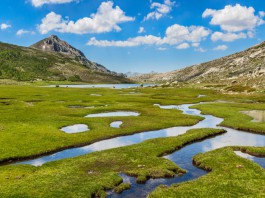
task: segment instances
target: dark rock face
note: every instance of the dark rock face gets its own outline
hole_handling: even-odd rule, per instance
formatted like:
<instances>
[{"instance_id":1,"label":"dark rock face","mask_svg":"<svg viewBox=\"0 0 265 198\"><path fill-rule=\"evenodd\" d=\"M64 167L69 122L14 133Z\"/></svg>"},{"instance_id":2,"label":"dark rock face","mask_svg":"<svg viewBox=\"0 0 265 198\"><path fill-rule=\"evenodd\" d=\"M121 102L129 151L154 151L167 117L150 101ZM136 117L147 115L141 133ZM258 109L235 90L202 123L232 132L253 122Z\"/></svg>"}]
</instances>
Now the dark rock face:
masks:
<instances>
[{"instance_id":1,"label":"dark rock face","mask_svg":"<svg viewBox=\"0 0 265 198\"><path fill-rule=\"evenodd\" d=\"M124 76L123 74L119 74L115 72L113 72L109 70L103 66L97 63L91 61L87 59L83 52L75 48L66 42L62 40L61 40L55 35L51 35L51 36L36 43L29 47L36 49L37 49L48 52L52 52L61 53L68 56L74 60L79 62L81 64L95 71L108 74L119 76Z\"/></svg>"}]
</instances>

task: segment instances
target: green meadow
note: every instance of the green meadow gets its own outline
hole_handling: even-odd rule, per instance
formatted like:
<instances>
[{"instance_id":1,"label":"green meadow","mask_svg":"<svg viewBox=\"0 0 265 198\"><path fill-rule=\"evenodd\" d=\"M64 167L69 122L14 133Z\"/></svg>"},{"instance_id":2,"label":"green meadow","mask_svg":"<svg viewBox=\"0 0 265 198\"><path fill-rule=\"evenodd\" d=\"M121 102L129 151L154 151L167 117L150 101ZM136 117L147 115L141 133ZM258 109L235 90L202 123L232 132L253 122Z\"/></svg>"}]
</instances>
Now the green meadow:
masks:
<instances>
[{"instance_id":1,"label":"green meadow","mask_svg":"<svg viewBox=\"0 0 265 198\"><path fill-rule=\"evenodd\" d=\"M185 115L179 110L173 110L161 109L153 104L170 105L195 104L192 108L200 109L203 114L208 114L225 119L220 125L232 128L245 130L251 132L265 134L265 123L252 122L252 118L241 112L248 110L265 110L265 92L224 94L214 89L207 89L186 87L180 88L169 87L118 89L102 89L54 88L40 87L36 85L0 85L0 160L2 164L0 168L0 197L106 197L106 189L115 189L116 193L130 188L130 184L124 183L118 173L124 173L136 177L138 183L144 183L149 178L172 177L179 174L185 174L186 170L161 156L167 153L172 153L188 144L221 134L226 131L218 129L202 129L190 130L185 134L175 137L160 138L148 140L141 143L129 146L92 153L78 157L51 162L39 167L27 165L4 165L23 159L28 159L66 149L90 144L98 141L115 137L178 126L191 126L201 121L204 117ZM148 196L153 197L185 197L185 195L203 197L221 197L227 194L236 197L244 195L255 197L264 197L265 172L259 165L235 155L233 150L243 150L250 153L263 156L265 152L265 148L243 147L227 147L194 156L194 161L198 167L211 170L210 173L193 181L182 183L168 187L161 186ZM117 117L85 118L86 115L105 112L115 112L118 111L131 111L141 113L136 117ZM76 124L87 124L90 130L86 132L71 134L64 133L60 128ZM114 121L123 121L121 128L112 128L108 125ZM236 168L236 164L242 164L243 169ZM205 97L198 97L198 95L205 95ZM207 103L197 104L201 102Z\"/></svg>"}]
</instances>

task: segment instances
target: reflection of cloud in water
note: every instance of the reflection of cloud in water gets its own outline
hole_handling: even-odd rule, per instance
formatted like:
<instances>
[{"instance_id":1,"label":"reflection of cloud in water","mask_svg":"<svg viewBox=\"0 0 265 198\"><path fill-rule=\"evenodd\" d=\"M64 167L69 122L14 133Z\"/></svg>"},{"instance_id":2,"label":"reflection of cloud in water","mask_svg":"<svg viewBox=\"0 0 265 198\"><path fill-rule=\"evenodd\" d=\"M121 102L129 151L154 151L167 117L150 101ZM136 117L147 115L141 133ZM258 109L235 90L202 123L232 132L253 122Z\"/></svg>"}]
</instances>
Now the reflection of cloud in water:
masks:
<instances>
[{"instance_id":1,"label":"reflection of cloud in water","mask_svg":"<svg viewBox=\"0 0 265 198\"><path fill-rule=\"evenodd\" d=\"M176 127L165 129L153 131L149 131L132 135L114 138L107 140L100 141L90 145L78 148L69 149L58 152L52 155L45 156L34 160L18 163L21 164L31 164L35 166L39 166L45 163L45 162L54 161L67 158L74 157L90 153L95 151L99 151L114 148L126 146L142 142L144 140L162 137L176 136L185 133L188 129L203 128L217 128L216 125L220 124L224 119L214 117L210 115L201 115L199 110L189 109L189 105L179 105L181 106L170 105L170 107L176 107L181 110L186 114L190 113L193 115L199 115L205 118L204 120L193 126L180 127ZM170 159L176 163L181 165L186 168L191 170L193 167L191 163L193 156L199 152L203 152L222 147L227 146L231 146L235 145L242 146L264 146L265 138L264 136L260 135L243 132L227 128L221 127L229 131L225 134L221 135L214 138L205 140L185 147L181 149L173 154L166 157L166 158ZM113 115L117 116L117 112L108 112L107 115ZM136 112L125 112L127 115L132 113L137 114ZM102 117L102 114L98 115Z\"/></svg>"},{"instance_id":2,"label":"reflection of cloud in water","mask_svg":"<svg viewBox=\"0 0 265 198\"><path fill-rule=\"evenodd\" d=\"M115 128L120 128L120 126L124 123L121 121L115 121L111 123L110 126L110 127Z\"/></svg>"},{"instance_id":3,"label":"reflection of cloud in water","mask_svg":"<svg viewBox=\"0 0 265 198\"><path fill-rule=\"evenodd\" d=\"M166 134L167 134L166 136L168 137L180 135L186 133L186 131L190 129L190 127L175 127L173 128L165 129Z\"/></svg>"},{"instance_id":4,"label":"reflection of cloud in water","mask_svg":"<svg viewBox=\"0 0 265 198\"><path fill-rule=\"evenodd\" d=\"M62 131L69 134L76 133L84 132L89 130L88 126L84 124L75 124L77 125L73 125L61 128L61 132Z\"/></svg>"},{"instance_id":5,"label":"reflection of cloud in water","mask_svg":"<svg viewBox=\"0 0 265 198\"><path fill-rule=\"evenodd\" d=\"M254 157L255 156L248 155L250 154L243 153L240 151L234 151L236 155L238 155L239 156L253 161Z\"/></svg>"},{"instance_id":6,"label":"reflection of cloud in water","mask_svg":"<svg viewBox=\"0 0 265 198\"><path fill-rule=\"evenodd\" d=\"M225 128L227 131L227 133L221 136L215 138L210 141L209 144L208 144L203 147L203 151L205 152L227 146L264 146L264 137L261 137L261 135L254 134L243 132L239 132L235 130L227 128Z\"/></svg>"},{"instance_id":7,"label":"reflection of cloud in water","mask_svg":"<svg viewBox=\"0 0 265 198\"><path fill-rule=\"evenodd\" d=\"M35 159L31 165L35 166L38 167L36 166L41 166L47 161L40 159L36 159L36 161Z\"/></svg>"},{"instance_id":8,"label":"reflection of cloud in water","mask_svg":"<svg viewBox=\"0 0 265 198\"><path fill-rule=\"evenodd\" d=\"M242 111L241 113L245 114L253 118L252 122L265 122L265 111L263 110L253 110L251 111Z\"/></svg>"},{"instance_id":9,"label":"reflection of cloud in water","mask_svg":"<svg viewBox=\"0 0 265 198\"><path fill-rule=\"evenodd\" d=\"M123 139L119 138L114 138L116 139L102 141L85 147L80 148L81 150L86 151L92 152L97 151L105 150L113 148L121 147L133 144L135 142L129 141L124 141Z\"/></svg>"},{"instance_id":10,"label":"reflection of cloud in water","mask_svg":"<svg viewBox=\"0 0 265 198\"><path fill-rule=\"evenodd\" d=\"M104 113L90 114L84 117L88 118L103 117L108 117L123 116L139 116L140 114L136 112L124 111L119 111L115 112L108 112Z\"/></svg>"}]
</instances>

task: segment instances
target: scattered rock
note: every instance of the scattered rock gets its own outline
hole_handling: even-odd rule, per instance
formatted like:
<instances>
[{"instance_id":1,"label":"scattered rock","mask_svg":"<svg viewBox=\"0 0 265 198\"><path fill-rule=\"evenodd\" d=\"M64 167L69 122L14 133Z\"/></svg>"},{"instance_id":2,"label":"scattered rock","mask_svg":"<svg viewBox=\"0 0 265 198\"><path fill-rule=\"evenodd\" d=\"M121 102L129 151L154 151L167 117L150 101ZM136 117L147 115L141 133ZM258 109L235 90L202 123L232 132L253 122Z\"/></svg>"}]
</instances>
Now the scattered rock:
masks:
<instances>
[{"instance_id":1,"label":"scattered rock","mask_svg":"<svg viewBox=\"0 0 265 198\"><path fill-rule=\"evenodd\" d=\"M240 168L240 169L245 167L242 165L236 165L236 168Z\"/></svg>"},{"instance_id":2,"label":"scattered rock","mask_svg":"<svg viewBox=\"0 0 265 198\"><path fill-rule=\"evenodd\" d=\"M177 174L179 175L177 176L181 176L180 177L184 175L185 174L181 172Z\"/></svg>"},{"instance_id":3,"label":"scattered rock","mask_svg":"<svg viewBox=\"0 0 265 198\"><path fill-rule=\"evenodd\" d=\"M91 174L95 173L93 172L95 171L90 170L86 173Z\"/></svg>"}]
</instances>

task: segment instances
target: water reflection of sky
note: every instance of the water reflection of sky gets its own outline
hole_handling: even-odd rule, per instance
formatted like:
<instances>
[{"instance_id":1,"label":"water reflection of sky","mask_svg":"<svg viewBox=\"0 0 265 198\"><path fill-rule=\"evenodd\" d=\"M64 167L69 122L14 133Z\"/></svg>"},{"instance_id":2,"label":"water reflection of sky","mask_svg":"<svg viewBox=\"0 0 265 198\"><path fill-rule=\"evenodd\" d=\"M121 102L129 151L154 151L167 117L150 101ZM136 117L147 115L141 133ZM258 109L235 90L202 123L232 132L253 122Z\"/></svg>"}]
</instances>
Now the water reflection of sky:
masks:
<instances>
[{"instance_id":1,"label":"water reflection of sky","mask_svg":"<svg viewBox=\"0 0 265 198\"><path fill-rule=\"evenodd\" d=\"M232 146L236 145L241 146L265 146L265 136L256 134L249 133L227 128L221 127L216 126L221 123L223 119L208 115L200 115L200 111L194 109L190 110L188 109L189 105L182 105L178 107L172 106L170 107L175 108L181 110L186 114L199 115L205 118L203 121L191 127L176 127L164 130L167 131L166 136L172 136L176 135L176 130L179 133L185 133L188 129L197 128L223 128L227 130L227 133L199 142L191 144L165 157L165 158L170 160L174 162L179 166L189 172L180 177L177 176L173 178L161 179L152 179L148 180L146 184L142 185L136 183L134 178L128 179L128 176L122 175L123 179L124 178L132 184L132 188L124 192L120 195L113 193L109 193L108 197L139 197L137 198L145 197L157 187L160 185L169 185L195 179L201 176L206 174L206 171L199 169L192 164L192 157L201 152L205 152L226 146ZM265 158L258 158L252 156L251 159L260 164L265 166ZM166 109L170 106L164 106L156 105L162 108Z\"/></svg>"},{"instance_id":2,"label":"water reflection of sky","mask_svg":"<svg viewBox=\"0 0 265 198\"><path fill-rule=\"evenodd\" d=\"M140 114L136 112L122 111L118 111L116 112L112 112L102 113L94 114L90 114L84 117L89 118L104 117L115 117L119 116L123 117L130 116L139 116Z\"/></svg>"},{"instance_id":3,"label":"water reflection of sky","mask_svg":"<svg viewBox=\"0 0 265 198\"><path fill-rule=\"evenodd\" d=\"M253 110L251 111L245 111L241 112L243 113L253 118L253 120L251 121L256 122L265 122L265 111L263 110Z\"/></svg>"},{"instance_id":4,"label":"water reflection of sky","mask_svg":"<svg viewBox=\"0 0 265 198\"><path fill-rule=\"evenodd\" d=\"M142 85L140 84L83 84L85 85L80 84L82 85L59 85L59 87L68 88L112 88L121 89L132 88L139 87ZM144 87L150 86L154 86L154 84L143 84ZM48 86L44 86L47 87L55 87L58 85L50 85Z\"/></svg>"},{"instance_id":5,"label":"water reflection of sky","mask_svg":"<svg viewBox=\"0 0 265 198\"><path fill-rule=\"evenodd\" d=\"M101 141L94 143L90 145L78 148L69 149L59 152L49 156L46 156L33 160L22 162L23 164L42 165L43 163L82 155L97 151L120 147L134 144L142 142L146 140L151 139L162 137L178 136L185 133L188 129L203 128L214 128L224 120L210 115L201 115L201 111L194 109L189 109L190 104L176 106L174 105L164 106L156 105L161 108L172 109L170 108L182 110L184 114L195 115L199 115L205 118L204 120L193 126L187 127L176 127L165 129L159 130L140 133L132 135L119 137ZM220 136L187 146L179 151L171 155L167 156L167 158L179 164L183 164L190 165L191 163L192 156L196 155L199 152L204 152L225 146L235 145L254 146L264 146L265 142L265 136L250 133L240 132L236 130L225 128L228 132ZM180 153L185 153L183 155Z\"/></svg>"},{"instance_id":6,"label":"water reflection of sky","mask_svg":"<svg viewBox=\"0 0 265 198\"><path fill-rule=\"evenodd\" d=\"M126 183L127 182L132 183L132 188L124 192L120 195L108 192L109 197L146 197L148 193L154 190L158 186L162 184L165 185L169 185L194 179L206 174L204 170L199 169L192 165L192 157L201 152L205 152L226 146L265 146L265 136L222 127L217 127L223 120L223 119L208 115L201 115L201 111L194 109L189 109L189 107L193 105L187 104L178 106L174 105L162 106L157 104L160 108L167 109L177 109L183 111L184 114L193 115L204 117L204 120L193 126L181 127L177 127L147 132L126 136L114 138L97 142L90 145L78 148L68 149L51 155L38 158L38 159L22 162L19 164L30 164L36 166L40 166L45 163L52 161L84 155L92 152L126 146L142 142L145 140L163 137L178 136L190 129L201 128L223 128L227 130L227 133L199 142L188 145L181 149L165 157L179 165L182 168L189 172L181 176L177 176L173 178L161 179L149 179L145 185L135 183L135 178L129 177L125 175L121 175ZM253 160L265 167L265 158L259 158L251 156L247 156L245 154L241 156L251 160ZM114 114L111 111L110 114Z\"/></svg>"},{"instance_id":7,"label":"water reflection of sky","mask_svg":"<svg viewBox=\"0 0 265 198\"><path fill-rule=\"evenodd\" d=\"M121 175L126 181L131 183L132 187L131 189L124 192L120 195L113 193L109 192L108 196L113 198L118 197L128 198L126 197L139 197L137 198L145 197L157 187L160 185L169 185L182 182L191 180L199 177L206 174L207 172L192 165L192 157L199 153L209 151L218 148L226 146L238 145L257 146L264 146L265 142L265 136L243 132L239 132L228 128L228 132L219 136L199 142L191 144L165 157L167 159L172 161L182 168L188 171L187 173L182 176L177 176L173 178L159 179L152 179L148 180L146 184L137 184L134 178L129 177L125 175ZM263 167L265 167L265 158L251 157L248 156L247 159L251 159L255 162L259 164Z\"/></svg>"},{"instance_id":8,"label":"water reflection of sky","mask_svg":"<svg viewBox=\"0 0 265 198\"><path fill-rule=\"evenodd\" d=\"M110 127L115 128L120 128L120 126L124 123L121 121L114 121L116 122L112 122L110 125Z\"/></svg>"},{"instance_id":9,"label":"water reflection of sky","mask_svg":"<svg viewBox=\"0 0 265 198\"><path fill-rule=\"evenodd\" d=\"M84 124L77 124L75 125L69 126L61 128L61 132L62 131L69 134L76 133L84 132L89 130L88 126Z\"/></svg>"}]
</instances>

